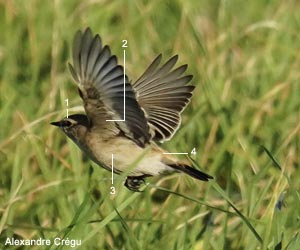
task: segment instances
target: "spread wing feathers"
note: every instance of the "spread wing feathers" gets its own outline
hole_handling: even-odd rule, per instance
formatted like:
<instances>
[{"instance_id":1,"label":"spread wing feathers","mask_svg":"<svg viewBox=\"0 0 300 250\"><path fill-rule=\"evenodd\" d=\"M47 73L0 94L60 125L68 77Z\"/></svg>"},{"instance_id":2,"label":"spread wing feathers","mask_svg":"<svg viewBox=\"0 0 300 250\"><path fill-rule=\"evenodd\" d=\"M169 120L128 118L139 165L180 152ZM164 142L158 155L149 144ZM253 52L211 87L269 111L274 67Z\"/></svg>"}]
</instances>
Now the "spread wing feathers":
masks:
<instances>
[{"instance_id":1,"label":"spread wing feathers","mask_svg":"<svg viewBox=\"0 0 300 250\"><path fill-rule=\"evenodd\" d=\"M107 129L116 131L118 127L126 135L142 146L149 142L150 137L149 132L149 127L143 111L136 100L135 94L131 85L128 80L127 76L125 76L125 121L105 121L108 120L120 120L124 119L124 76L123 67L118 64L116 56L111 55L110 49L107 45L103 47L99 35L94 36L88 27L84 32L78 31L75 36L73 44L73 65L69 64L70 71L74 79L78 85L80 95L83 100L86 113L94 129Z\"/></svg>"},{"instance_id":2,"label":"spread wing feathers","mask_svg":"<svg viewBox=\"0 0 300 250\"><path fill-rule=\"evenodd\" d=\"M174 56L161 66L159 66L162 58L161 54L155 58L155 59L140 78L133 84L137 97L139 103L146 113L146 116L154 135L153 138L154 141L161 141L169 140L179 127L181 120L180 115L190 100L194 86L185 86L192 79L191 75L182 76L187 69L187 65L183 65L177 68L173 69L178 59L178 55Z\"/></svg>"}]
</instances>

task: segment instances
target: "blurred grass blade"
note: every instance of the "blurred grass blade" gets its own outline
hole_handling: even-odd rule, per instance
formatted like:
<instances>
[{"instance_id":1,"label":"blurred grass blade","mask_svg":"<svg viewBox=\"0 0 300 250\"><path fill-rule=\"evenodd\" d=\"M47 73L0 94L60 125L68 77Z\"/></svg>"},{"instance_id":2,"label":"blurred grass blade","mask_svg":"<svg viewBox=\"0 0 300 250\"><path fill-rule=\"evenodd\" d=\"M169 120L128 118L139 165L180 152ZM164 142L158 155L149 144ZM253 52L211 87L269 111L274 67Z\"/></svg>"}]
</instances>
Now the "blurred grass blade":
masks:
<instances>
[{"instance_id":1,"label":"blurred grass blade","mask_svg":"<svg viewBox=\"0 0 300 250\"><path fill-rule=\"evenodd\" d=\"M238 210L230 199L227 195L216 182L215 184L214 182L213 186L219 193L228 203L234 210L238 215L245 223L254 235L257 240L262 244L263 242L262 238L260 236L250 222L247 218L246 216L245 216Z\"/></svg>"},{"instance_id":2,"label":"blurred grass blade","mask_svg":"<svg viewBox=\"0 0 300 250\"><path fill-rule=\"evenodd\" d=\"M269 156L273 163L275 167L276 167L280 170L282 170L281 166L280 165L277 160L276 160L268 149L264 146L262 146L262 147L267 154Z\"/></svg>"},{"instance_id":3,"label":"blurred grass blade","mask_svg":"<svg viewBox=\"0 0 300 250\"><path fill-rule=\"evenodd\" d=\"M209 204L205 202L194 198L177 192L164 188L155 185L149 184L148 184L149 186L154 188L158 190L166 192L170 194L174 194L175 195L186 199L200 204L212 209L227 213L234 215L235 214L231 212L221 208L210 205Z\"/></svg>"},{"instance_id":4,"label":"blurred grass blade","mask_svg":"<svg viewBox=\"0 0 300 250\"><path fill-rule=\"evenodd\" d=\"M85 236L86 237L82 239L82 242L83 244L90 239L99 232L99 230L106 226L109 222L111 222L118 214L115 212L117 211L113 211L104 218L93 230L89 232L89 234ZM120 212L126 208L127 206L131 205L136 198L140 196L140 193L134 193L118 206L117 207L119 212Z\"/></svg>"},{"instance_id":5,"label":"blurred grass blade","mask_svg":"<svg viewBox=\"0 0 300 250\"><path fill-rule=\"evenodd\" d=\"M74 226L77 224L80 217L80 216L85 209L85 208L88 204L90 200L90 195L91 194L87 193L83 201L80 205L75 214L70 224L65 228L61 231L54 237L52 238L54 239L58 237L64 239L68 236ZM52 246L54 242L54 240L51 240L52 244L49 246L44 249L46 250L51 249ZM55 249L59 249L63 247L63 245L60 246ZM61 237L60 236L63 232L63 236Z\"/></svg>"},{"instance_id":6,"label":"blurred grass blade","mask_svg":"<svg viewBox=\"0 0 300 250\"><path fill-rule=\"evenodd\" d=\"M127 234L128 239L131 241L133 250L136 249L141 249L141 247L139 243L139 242L129 226L127 224L123 217L121 215L116 207L114 207L114 209L120 219L121 224L123 228Z\"/></svg>"}]
</instances>

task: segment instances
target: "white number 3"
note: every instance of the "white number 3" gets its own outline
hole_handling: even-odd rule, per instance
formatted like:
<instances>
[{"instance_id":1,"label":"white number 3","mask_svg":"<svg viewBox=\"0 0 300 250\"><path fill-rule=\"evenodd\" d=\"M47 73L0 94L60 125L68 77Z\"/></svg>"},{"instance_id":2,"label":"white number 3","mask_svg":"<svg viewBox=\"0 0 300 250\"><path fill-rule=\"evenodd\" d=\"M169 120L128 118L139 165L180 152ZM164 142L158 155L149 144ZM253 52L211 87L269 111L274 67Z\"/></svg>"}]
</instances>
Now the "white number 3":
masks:
<instances>
[{"instance_id":1,"label":"white number 3","mask_svg":"<svg viewBox=\"0 0 300 250\"><path fill-rule=\"evenodd\" d=\"M116 192L115 187L113 186L109 188L111 189L110 194L114 195Z\"/></svg>"}]
</instances>

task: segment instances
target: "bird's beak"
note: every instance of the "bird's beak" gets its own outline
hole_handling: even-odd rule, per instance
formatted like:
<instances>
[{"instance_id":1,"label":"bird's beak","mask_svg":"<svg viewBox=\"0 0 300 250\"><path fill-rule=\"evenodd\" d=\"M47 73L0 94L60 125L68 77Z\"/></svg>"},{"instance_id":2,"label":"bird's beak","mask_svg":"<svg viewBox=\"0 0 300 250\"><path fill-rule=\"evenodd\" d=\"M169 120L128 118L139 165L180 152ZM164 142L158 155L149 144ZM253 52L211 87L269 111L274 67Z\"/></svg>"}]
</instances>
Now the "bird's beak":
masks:
<instances>
[{"instance_id":1,"label":"bird's beak","mask_svg":"<svg viewBox=\"0 0 300 250\"><path fill-rule=\"evenodd\" d=\"M58 122L52 122L50 123L51 125L60 127L61 126L61 122L60 121Z\"/></svg>"}]
</instances>

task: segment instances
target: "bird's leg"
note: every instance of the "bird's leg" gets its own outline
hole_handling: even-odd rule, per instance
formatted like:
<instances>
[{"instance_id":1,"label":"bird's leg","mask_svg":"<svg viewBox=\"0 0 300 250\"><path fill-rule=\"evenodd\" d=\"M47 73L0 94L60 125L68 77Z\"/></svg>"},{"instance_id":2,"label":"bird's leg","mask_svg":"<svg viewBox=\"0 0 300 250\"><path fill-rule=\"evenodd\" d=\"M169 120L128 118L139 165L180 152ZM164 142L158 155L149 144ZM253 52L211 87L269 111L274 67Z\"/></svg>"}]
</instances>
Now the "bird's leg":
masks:
<instances>
[{"instance_id":1,"label":"bird's leg","mask_svg":"<svg viewBox=\"0 0 300 250\"><path fill-rule=\"evenodd\" d=\"M147 176L128 176L126 180L124 185L130 190L134 192L141 192L140 189L141 186L145 184L145 180L143 179Z\"/></svg>"}]
</instances>

